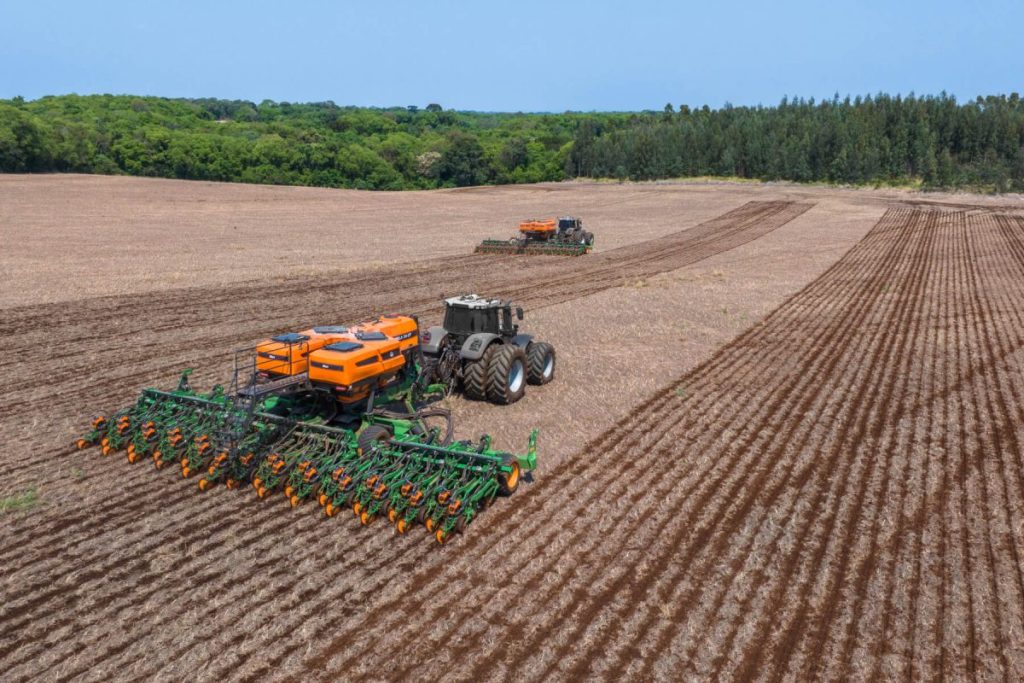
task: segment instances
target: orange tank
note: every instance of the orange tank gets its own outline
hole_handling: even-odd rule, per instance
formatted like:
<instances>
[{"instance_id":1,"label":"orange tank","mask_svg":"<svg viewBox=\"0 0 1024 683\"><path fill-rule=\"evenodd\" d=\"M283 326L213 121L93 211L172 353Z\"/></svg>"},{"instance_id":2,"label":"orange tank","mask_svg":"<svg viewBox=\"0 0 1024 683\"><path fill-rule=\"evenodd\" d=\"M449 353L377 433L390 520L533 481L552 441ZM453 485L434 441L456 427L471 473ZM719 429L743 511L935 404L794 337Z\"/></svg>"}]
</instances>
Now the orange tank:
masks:
<instances>
[{"instance_id":1,"label":"orange tank","mask_svg":"<svg viewBox=\"0 0 1024 683\"><path fill-rule=\"evenodd\" d=\"M383 332L374 331L358 331L353 334L354 339L348 339L326 345L309 355L309 380L315 384L329 389L341 403L353 403L365 399L373 388L383 389L394 381L405 364L405 357L401 351L399 340L388 338Z\"/></svg>"},{"instance_id":2,"label":"orange tank","mask_svg":"<svg viewBox=\"0 0 1024 683\"><path fill-rule=\"evenodd\" d=\"M384 315L377 319L365 322L353 327L351 331L358 336L360 332L379 332L399 342L401 353L416 348L419 342L418 335L418 324L415 318L402 315Z\"/></svg>"},{"instance_id":3,"label":"orange tank","mask_svg":"<svg viewBox=\"0 0 1024 683\"><path fill-rule=\"evenodd\" d=\"M545 219L541 220L535 219L524 221L520 223L519 230L522 233L530 233L553 234L557 228L557 221L554 219Z\"/></svg>"},{"instance_id":4,"label":"orange tank","mask_svg":"<svg viewBox=\"0 0 1024 683\"><path fill-rule=\"evenodd\" d=\"M256 365L257 371L277 376L290 376L306 372L308 368L307 360L310 353L328 344L351 337L348 328L341 326L319 326L301 332L282 334L260 342L256 348Z\"/></svg>"}]
</instances>

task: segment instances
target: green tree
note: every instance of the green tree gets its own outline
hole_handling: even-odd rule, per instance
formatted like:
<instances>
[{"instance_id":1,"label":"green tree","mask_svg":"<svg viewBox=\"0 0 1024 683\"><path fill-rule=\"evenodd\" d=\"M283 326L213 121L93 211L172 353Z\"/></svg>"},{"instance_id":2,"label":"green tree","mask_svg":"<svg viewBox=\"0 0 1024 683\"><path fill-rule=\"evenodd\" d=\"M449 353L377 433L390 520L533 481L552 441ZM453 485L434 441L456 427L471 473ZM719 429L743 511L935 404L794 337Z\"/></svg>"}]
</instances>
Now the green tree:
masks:
<instances>
[{"instance_id":1,"label":"green tree","mask_svg":"<svg viewBox=\"0 0 1024 683\"><path fill-rule=\"evenodd\" d=\"M526 141L521 137L514 137L506 142L500 154L500 161L503 167L510 172L527 165L528 161L528 153Z\"/></svg>"},{"instance_id":2,"label":"green tree","mask_svg":"<svg viewBox=\"0 0 1024 683\"><path fill-rule=\"evenodd\" d=\"M468 186L485 184L488 180L490 175L490 170L485 158L483 148L476 136L471 134L455 131L448 136L448 145L442 153L438 166L438 177L442 182L451 183L457 186Z\"/></svg>"},{"instance_id":3,"label":"green tree","mask_svg":"<svg viewBox=\"0 0 1024 683\"><path fill-rule=\"evenodd\" d=\"M52 143L49 133L35 117L28 113L11 106L0 104L0 171L11 172L40 171L51 169L53 164Z\"/></svg>"}]
</instances>

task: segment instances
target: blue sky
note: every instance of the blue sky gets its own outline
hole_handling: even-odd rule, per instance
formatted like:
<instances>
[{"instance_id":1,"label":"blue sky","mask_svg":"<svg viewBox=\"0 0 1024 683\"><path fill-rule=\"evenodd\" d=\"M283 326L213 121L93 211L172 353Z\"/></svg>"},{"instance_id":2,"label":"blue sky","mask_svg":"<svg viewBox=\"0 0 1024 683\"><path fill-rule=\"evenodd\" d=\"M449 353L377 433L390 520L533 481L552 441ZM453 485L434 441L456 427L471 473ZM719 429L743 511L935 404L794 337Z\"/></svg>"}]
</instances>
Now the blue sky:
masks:
<instances>
[{"instance_id":1,"label":"blue sky","mask_svg":"<svg viewBox=\"0 0 1024 683\"><path fill-rule=\"evenodd\" d=\"M672 2L633 1L501 2L392 1L378 3L225 1L193 2L69 2L0 0L0 98L70 93L114 93L284 101L334 101L339 104L382 106L439 103L447 108L506 111L623 110L659 109L666 104L776 104L784 95L810 97L880 92L934 94L944 90L963 100L981 94L1024 92L1024 1L880 1Z\"/></svg>"}]
</instances>

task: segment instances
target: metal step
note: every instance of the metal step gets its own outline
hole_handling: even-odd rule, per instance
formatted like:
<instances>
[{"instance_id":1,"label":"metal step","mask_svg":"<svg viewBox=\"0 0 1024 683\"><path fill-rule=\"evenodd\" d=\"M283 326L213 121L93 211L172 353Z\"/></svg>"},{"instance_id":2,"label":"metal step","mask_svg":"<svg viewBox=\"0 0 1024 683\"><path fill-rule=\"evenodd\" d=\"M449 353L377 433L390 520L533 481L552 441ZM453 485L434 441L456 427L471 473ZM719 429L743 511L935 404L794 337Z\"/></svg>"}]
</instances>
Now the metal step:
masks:
<instances>
[{"instance_id":1,"label":"metal step","mask_svg":"<svg viewBox=\"0 0 1024 683\"><path fill-rule=\"evenodd\" d=\"M239 390L238 395L244 397L255 398L270 394L293 392L312 388L309 382L307 372L294 375L263 383L252 384Z\"/></svg>"}]
</instances>

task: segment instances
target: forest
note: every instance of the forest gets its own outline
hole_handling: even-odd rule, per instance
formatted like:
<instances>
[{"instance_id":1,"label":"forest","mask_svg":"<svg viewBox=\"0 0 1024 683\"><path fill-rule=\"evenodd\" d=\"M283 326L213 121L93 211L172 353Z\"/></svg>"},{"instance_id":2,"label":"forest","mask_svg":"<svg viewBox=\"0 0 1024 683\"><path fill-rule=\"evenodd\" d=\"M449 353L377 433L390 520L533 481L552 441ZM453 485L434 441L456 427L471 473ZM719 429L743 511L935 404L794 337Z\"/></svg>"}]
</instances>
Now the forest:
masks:
<instances>
[{"instance_id":1,"label":"forest","mask_svg":"<svg viewBox=\"0 0 1024 683\"><path fill-rule=\"evenodd\" d=\"M0 172L62 172L134 175L171 178L385 190L417 189L594 178L645 180L709 176L858 185L906 185L930 188L962 188L991 192L1024 191L1024 104L1018 94L980 97L962 103L945 93L935 96L894 96L883 94L822 100L787 98L774 106L702 108L668 104L661 110L636 112L499 113L455 111L438 105L379 108L342 107L332 102L302 103L208 99L175 99L121 95L68 95L0 100Z\"/></svg>"}]
</instances>

